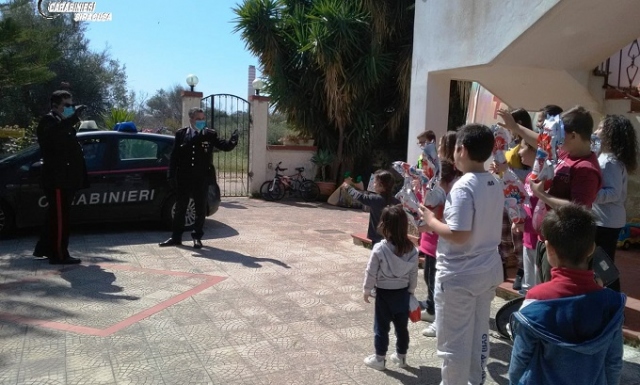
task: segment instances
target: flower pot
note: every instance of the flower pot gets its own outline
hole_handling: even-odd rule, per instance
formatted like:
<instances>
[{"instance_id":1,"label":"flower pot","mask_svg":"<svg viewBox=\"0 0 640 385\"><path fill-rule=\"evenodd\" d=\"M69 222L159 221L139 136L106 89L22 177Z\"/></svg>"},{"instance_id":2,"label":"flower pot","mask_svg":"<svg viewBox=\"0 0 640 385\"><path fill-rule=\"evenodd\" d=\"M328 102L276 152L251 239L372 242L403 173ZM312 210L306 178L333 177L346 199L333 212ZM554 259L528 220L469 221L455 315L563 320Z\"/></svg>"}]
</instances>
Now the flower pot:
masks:
<instances>
[{"instance_id":1,"label":"flower pot","mask_svg":"<svg viewBox=\"0 0 640 385\"><path fill-rule=\"evenodd\" d=\"M323 182L319 181L315 183L318 185L320 191L320 195L326 196L330 196L335 190L337 185L333 182Z\"/></svg>"}]
</instances>

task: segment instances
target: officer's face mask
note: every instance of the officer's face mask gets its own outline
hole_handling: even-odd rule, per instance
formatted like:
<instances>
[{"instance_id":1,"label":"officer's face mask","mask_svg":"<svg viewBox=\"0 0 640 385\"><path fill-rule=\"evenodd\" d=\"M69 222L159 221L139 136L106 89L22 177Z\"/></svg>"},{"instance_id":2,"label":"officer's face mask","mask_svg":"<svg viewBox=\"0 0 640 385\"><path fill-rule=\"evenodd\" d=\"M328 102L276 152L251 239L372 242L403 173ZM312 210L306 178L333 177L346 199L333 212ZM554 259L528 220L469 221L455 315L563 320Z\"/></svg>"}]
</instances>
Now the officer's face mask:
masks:
<instances>
[{"instance_id":1,"label":"officer's face mask","mask_svg":"<svg viewBox=\"0 0 640 385\"><path fill-rule=\"evenodd\" d=\"M206 127L206 121L204 120L196 120L195 123L195 127L196 129L201 131L202 130Z\"/></svg>"},{"instance_id":2,"label":"officer's face mask","mask_svg":"<svg viewBox=\"0 0 640 385\"><path fill-rule=\"evenodd\" d=\"M74 114L75 110L74 107L65 107L62 113L62 114L65 118L68 117L69 117Z\"/></svg>"}]
</instances>

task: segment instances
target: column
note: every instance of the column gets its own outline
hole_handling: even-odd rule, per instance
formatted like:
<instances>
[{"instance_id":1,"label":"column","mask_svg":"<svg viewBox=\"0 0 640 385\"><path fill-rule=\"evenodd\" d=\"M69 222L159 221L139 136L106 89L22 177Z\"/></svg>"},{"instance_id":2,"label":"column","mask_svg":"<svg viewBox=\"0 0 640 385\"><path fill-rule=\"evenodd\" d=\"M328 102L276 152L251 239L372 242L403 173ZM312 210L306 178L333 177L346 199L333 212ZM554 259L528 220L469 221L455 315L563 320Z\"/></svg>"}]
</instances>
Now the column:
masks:
<instances>
[{"instance_id":1,"label":"column","mask_svg":"<svg viewBox=\"0 0 640 385\"><path fill-rule=\"evenodd\" d=\"M426 130L431 130L436 134L437 140L446 133L448 124L450 83L451 78L447 75L428 73L426 70L421 73L414 73L411 88L409 131L408 145L407 149L408 163L415 164L420 155L420 151L416 139L417 135Z\"/></svg>"},{"instance_id":2,"label":"column","mask_svg":"<svg viewBox=\"0 0 640 385\"><path fill-rule=\"evenodd\" d=\"M182 112L181 127L185 127L189 125L189 119L188 112L191 108L196 107L201 107L201 101L203 97L203 92L185 91L181 91L182 105Z\"/></svg>"},{"instance_id":3,"label":"column","mask_svg":"<svg viewBox=\"0 0 640 385\"><path fill-rule=\"evenodd\" d=\"M267 178L267 134L269 107L269 98L264 96L252 95L250 98L251 105L252 123L250 128L249 171L250 182L249 189L251 194L259 193L260 187Z\"/></svg>"}]
</instances>

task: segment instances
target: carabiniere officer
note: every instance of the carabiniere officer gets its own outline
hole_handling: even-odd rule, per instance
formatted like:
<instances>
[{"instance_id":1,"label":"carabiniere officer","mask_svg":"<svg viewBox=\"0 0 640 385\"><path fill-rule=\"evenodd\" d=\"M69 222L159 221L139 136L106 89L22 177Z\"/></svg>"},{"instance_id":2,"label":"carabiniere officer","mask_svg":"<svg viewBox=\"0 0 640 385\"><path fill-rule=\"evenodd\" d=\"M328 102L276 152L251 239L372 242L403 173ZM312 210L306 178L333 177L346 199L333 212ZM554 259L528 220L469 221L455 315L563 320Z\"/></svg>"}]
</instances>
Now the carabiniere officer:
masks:
<instances>
[{"instance_id":1,"label":"carabiniere officer","mask_svg":"<svg viewBox=\"0 0 640 385\"><path fill-rule=\"evenodd\" d=\"M171 238L159 244L160 247L181 245L185 222L185 216L189 200L192 196L195 204L195 222L192 233L193 248L202 248L203 227L206 215L206 201L209 186L215 182L216 175L212 161L214 147L224 151L232 151L238 143L238 130L234 131L229 140L220 139L215 130L206 128L205 114L203 109L195 107L190 109L188 114L190 125L180 129L176 132L174 145L171 156L168 174L169 181L176 191L176 203L173 221Z\"/></svg>"}]
</instances>

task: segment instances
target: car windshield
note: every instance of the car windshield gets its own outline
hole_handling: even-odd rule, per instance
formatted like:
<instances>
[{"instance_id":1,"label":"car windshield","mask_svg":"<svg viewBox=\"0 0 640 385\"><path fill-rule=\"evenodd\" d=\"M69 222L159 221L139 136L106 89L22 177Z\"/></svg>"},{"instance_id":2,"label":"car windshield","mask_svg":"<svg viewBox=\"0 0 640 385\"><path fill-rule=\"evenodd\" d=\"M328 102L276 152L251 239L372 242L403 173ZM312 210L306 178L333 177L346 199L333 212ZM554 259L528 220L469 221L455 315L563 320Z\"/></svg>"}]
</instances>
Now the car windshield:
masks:
<instances>
[{"instance_id":1,"label":"car windshield","mask_svg":"<svg viewBox=\"0 0 640 385\"><path fill-rule=\"evenodd\" d=\"M10 163L15 162L19 162L32 156L39 150L39 145L35 144L30 146L23 150L17 153L4 158L0 160L0 164Z\"/></svg>"}]
</instances>

